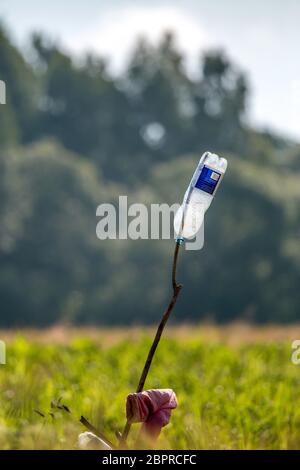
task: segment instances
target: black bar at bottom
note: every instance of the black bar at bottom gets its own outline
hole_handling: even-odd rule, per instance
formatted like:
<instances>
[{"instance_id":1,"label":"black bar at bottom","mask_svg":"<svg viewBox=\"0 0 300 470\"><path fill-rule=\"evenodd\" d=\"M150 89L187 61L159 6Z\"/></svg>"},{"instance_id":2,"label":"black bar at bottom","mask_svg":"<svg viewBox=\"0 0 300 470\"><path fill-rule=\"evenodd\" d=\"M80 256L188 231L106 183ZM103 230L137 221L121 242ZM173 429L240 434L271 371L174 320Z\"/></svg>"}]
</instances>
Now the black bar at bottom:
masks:
<instances>
[{"instance_id":1,"label":"black bar at bottom","mask_svg":"<svg viewBox=\"0 0 300 470\"><path fill-rule=\"evenodd\" d=\"M75 451L0 451L0 465L7 463L14 463L24 464L28 463L35 464L51 463L82 464L111 465L122 466L128 468L137 468L142 465L165 465L169 466L184 465L197 465L206 463L224 465L239 465L244 462L248 464L275 464L292 465L300 463L300 451L225 451L201 451L197 450L181 451L149 451L145 450L141 451Z\"/></svg>"}]
</instances>

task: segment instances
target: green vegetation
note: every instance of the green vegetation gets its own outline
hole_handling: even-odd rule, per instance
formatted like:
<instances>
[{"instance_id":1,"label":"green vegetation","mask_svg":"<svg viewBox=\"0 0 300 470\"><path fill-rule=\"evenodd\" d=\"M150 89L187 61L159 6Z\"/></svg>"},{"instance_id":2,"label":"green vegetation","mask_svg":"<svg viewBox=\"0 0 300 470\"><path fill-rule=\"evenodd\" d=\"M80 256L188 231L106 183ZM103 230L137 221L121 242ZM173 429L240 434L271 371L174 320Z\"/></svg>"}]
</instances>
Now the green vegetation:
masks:
<instances>
[{"instance_id":1,"label":"green vegetation","mask_svg":"<svg viewBox=\"0 0 300 470\"><path fill-rule=\"evenodd\" d=\"M200 60L198 77L189 78L172 34L166 34L156 48L142 40L137 44L127 68L117 77L112 76L106 63L97 56L71 57L56 44L41 35L33 35L26 58L14 45L2 26L0 32L0 78L7 83L7 105L0 107L0 325L4 327L37 325L42 326L60 322L83 324L109 324L154 323L158 318L168 296L166 283L172 250L171 241L98 241L95 232L97 222L96 209L99 204L108 202L117 203L118 195L126 194L131 202L150 203L179 202L201 153L205 150L216 151L229 158L229 171L207 217L205 230L206 246L201 253L186 252L180 259L179 276L185 286L175 314L177 320L196 320L208 318L224 322L238 317L257 322L288 322L298 320L300 260L299 255L300 150L298 145L271 133L251 129L247 124L248 79L223 52L209 51Z\"/></svg>"},{"instance_id":2,"label":"green vegetation","mask_svg":"<svg viewBox=\"0 0 300 470\"><path fill-rule=\"evenodd\" d=\"M267 331L261 341L254 341L235 330L230 335L240 339L236 345L211 339L205 330L194 329L192 333L182 333L169 334L161 343L147 382L147 388L173 387L177 394L180 406L172 414L171 423L163 430L158 443L159 447L166 449L297 449L300 444L300 379L299 368L291 363L291 345L286 339L280 342L269 339ZM74 336L67 342L58 342L51 340L40 342L33 338L19 336L8 342L7 355L8 365L0 367L0 449L55 449L76 448L77 435L84 430L77 420L82 413L115 442L115 431L124 427L125 396L135 388L151 339L149 334L128 331L116 339L113 332L100 333L100 337ZM50 401L60 398L72 410L72 416L65 412L54 412L54 417L47 415L45 419L33 411L38 410L46 414L50 411ZM139 425L134 425L130 440L131 444L139 429Z\"/></svg>"}]
</instances>

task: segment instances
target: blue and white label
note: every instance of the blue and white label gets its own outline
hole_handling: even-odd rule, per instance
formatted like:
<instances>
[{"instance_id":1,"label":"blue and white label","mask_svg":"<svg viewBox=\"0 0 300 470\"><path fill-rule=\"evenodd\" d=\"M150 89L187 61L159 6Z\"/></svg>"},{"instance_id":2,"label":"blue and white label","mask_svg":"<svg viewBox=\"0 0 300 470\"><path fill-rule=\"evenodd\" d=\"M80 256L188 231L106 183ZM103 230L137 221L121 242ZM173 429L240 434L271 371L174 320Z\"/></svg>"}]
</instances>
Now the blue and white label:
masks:
<instances>
[{"instance_id":1,"label":"blue and white label","mask_svg":"<svg viewBox=\"0 0 300 470\"><path fill-rule=\"evenodd\" d=\"M222 174L204 165L195 186L196 187L201 190L210 194L213 195L219 182Z\"/></svg>"}]
</instances>

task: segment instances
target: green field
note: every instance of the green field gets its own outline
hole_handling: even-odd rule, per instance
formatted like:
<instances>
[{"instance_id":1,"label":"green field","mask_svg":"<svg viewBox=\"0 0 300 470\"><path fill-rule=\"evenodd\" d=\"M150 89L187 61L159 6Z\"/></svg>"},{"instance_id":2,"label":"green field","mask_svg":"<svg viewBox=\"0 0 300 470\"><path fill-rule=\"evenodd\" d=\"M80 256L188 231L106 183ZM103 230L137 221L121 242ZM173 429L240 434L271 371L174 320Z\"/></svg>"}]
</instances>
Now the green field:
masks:
<instances>
[{"instance_id":1,"label":"green field","mask_svg":"<svg viewBox=\"0 0 300 470\"><path fill-rule=\"evenodd\" d=\"M276 328L263 330L239 327L225 328L172 328L161 342L148 379L147 388L174 388L180 405L172 414L171 424L164 428L157 447L168 449L300 449L300 366L291 364L291 339L300 338L299 329L285 329ZM81 413L115 442L115 431L123 429L125 419L125 398L128 393L134 391L151 339L150 331L135 329L126 331L114 330L99 331L59 330L50 332L4 333L1 338L7 341L7 364L0 366L0 449L76 449L78 434L84 430L78 419ZM59 398L72 410L72 416L64 411L56 411L52 417L49 413L51 400ZM128 444L133 442L134 437L138 431L139 425L134 425ZM44 419L33 410L38 410L46 415Z\"/></svg>"}]
</instances>

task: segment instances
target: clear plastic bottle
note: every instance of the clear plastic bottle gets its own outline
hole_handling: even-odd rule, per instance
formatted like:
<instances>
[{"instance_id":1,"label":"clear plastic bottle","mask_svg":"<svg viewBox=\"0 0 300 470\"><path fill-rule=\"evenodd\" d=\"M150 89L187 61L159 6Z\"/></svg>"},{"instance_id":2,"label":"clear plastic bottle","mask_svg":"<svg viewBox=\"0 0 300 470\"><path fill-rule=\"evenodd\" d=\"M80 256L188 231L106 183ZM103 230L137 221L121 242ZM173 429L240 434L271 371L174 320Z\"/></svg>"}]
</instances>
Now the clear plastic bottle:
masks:
<instances>
[{"instance_id":1,"label":"clear plastic bottle","mask_svg":"<svg viewBox=\"0 0 300 470\"><path fill-rule=\"evenodd\" d=\"M177 212L174 219L174 228L177 235L177 240L182 241L193 238L199 230L204 220L205 213L209 207L223 177L227 168L227 159L221 158L217 155L206 151L202 156L185 194L182 205Z\"/></svg>"}]
</instances>

